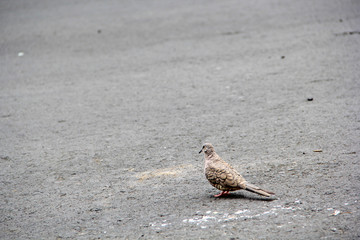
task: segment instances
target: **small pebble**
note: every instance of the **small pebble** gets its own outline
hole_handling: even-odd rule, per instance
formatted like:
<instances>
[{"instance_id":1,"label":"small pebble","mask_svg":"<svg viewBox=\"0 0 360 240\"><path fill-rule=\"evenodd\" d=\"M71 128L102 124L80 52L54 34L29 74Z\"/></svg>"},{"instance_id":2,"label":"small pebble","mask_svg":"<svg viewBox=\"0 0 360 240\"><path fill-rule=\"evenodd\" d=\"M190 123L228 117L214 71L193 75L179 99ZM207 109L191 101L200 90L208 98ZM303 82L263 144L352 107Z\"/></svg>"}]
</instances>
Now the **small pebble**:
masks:
<instances>
[{"instance_id":1,"label":"small pebble","mask_svg":"<svg viewBox=\"0 0 360 240\"><path fill-rule=\"evenodd\" d=\"M330 215L335 216L336 216L340 214L342 212L338 210L336 210Z\"/></svg>"}]
</instances>

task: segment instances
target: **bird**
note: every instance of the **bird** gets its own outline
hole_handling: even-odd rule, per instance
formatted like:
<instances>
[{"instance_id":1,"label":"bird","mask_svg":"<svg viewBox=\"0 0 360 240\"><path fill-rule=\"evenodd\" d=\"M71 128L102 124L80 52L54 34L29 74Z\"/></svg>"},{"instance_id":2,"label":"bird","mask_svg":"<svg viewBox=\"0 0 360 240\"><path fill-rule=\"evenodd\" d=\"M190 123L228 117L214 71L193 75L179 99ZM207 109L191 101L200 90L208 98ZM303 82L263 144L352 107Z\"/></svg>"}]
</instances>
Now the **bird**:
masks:
<instances>
[{"instance_id":1,"label":"bird","mask_svg":"<svg viewBox=\"0 0 360 240\"><path fill-rule=\"evenodd\" d=\"M263 196L269 197L275 193L263 189L247 182L244 177L239 174L231 165L226 162L216 153L214 148L211 143L205 143L199 153L204 152L205 158L205 163L204 172L207 179L212 186L222 191L220 194L214 195L214 197L218 197L228 195L230 191L242 190L246 190Z\"/></svg>"}]
</instances>

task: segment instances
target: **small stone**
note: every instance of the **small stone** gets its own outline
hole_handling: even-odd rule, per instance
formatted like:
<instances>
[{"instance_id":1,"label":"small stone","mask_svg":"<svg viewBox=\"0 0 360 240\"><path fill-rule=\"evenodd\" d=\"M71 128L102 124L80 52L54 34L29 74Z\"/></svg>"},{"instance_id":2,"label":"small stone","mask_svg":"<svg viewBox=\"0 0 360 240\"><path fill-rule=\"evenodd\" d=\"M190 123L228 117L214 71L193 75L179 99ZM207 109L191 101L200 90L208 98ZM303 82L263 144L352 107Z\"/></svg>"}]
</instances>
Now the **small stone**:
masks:
<instances>
[{"instance_id":1,"label":"small stone","mask_svg":"<svg viewBox=\"0 0 360 240\"><path fill-rule=\"evenodd\" d=\"M338 210L335 210L334 213L330 214L333 216L336 216L340 214L342 212Z\"/></svg>"},{"instance_id":2,"label":"small stone","mask_svg":"<svg viewBox=\"0 0 360 240\"><path fill-rule=\"evenodd\" d=\"M1 159L4 160L9 161L10 159L10 157L6 156L0 156Z\"/></svg>"}]
</instances>

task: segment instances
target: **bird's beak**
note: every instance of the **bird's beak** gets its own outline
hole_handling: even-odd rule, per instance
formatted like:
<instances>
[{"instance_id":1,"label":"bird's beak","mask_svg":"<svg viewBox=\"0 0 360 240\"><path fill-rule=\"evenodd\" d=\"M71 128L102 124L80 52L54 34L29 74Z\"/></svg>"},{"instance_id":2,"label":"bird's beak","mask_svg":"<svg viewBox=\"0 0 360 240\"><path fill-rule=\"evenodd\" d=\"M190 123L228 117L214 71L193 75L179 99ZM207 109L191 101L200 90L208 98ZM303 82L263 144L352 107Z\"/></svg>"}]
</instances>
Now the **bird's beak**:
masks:
<instances>
[{"instance_id":1,"label":"bird's beak","mask_svg":"<svg viewBox=\"0 0 360 240\"><path fill-rule=\"evenodd\" d=\"M199 154L203 151L203 147L199 152Z\"/></svg>"}]
</instances>

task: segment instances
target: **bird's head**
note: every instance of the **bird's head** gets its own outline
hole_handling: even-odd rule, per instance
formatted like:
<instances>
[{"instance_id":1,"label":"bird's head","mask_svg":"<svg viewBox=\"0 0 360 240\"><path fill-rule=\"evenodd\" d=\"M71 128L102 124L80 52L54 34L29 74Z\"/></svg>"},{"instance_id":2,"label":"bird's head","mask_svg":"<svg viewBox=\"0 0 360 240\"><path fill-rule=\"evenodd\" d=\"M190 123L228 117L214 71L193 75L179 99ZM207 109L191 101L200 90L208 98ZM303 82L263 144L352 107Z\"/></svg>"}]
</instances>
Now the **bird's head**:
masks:
<instances>
[{"instance_id":1,"label":"bird's head","mask_svg":"<svg viewBox=\"0 0 360 240\"><path fill-rule=\"evenodd\" d=\"M209 155L213 153L215 151L213 145L210 143L205 143L199 153L203 152L207 155Z\"/></svg>"}]
</instances>

